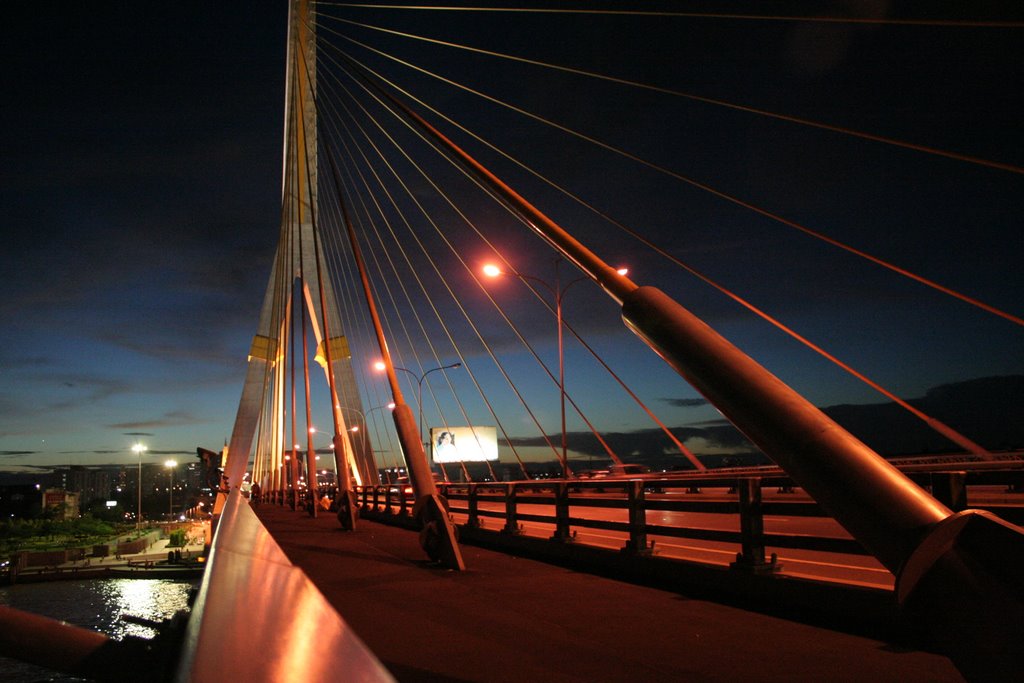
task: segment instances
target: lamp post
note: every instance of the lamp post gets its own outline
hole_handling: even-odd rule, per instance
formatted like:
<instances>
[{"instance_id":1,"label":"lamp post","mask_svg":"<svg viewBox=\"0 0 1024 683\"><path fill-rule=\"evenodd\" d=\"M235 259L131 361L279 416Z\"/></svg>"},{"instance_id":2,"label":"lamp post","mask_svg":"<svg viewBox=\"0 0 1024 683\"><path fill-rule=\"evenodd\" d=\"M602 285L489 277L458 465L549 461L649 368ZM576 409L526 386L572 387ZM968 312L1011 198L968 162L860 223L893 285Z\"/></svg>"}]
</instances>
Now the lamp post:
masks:
<instances>
[{"instance_id":1,"label":"lamp post","mask_svg":"<svg viewBox=\"0 0 1024 683\"><path fill-rule=\"evenodd\" d=\"M420 442L425 444L423 437L423 417L422 388L423 382L426 377L433 372L461 367L461 362L456 362L452 364L433 368L420 375L404 367L395 366L394 369L406 372L415 378L417 382L418 422L418 429ZM383 362L379 362L374 365L378 371L383 371L385 367Z\"/></svg>"},{"instance_id":2,"label":"lamp post","mask_svg":"<svg viewBox=\"0 0 1024 683\"><path fill-rule=\"evenodd\" d=\"M142 478L141 461L142 453L146 451L147 447L141 443L137 443L132 446L132 451L136 453L138 457L138 474L137 489L138 501L136 527L138 531L140 528L142 516L141 510L142 504Z\"/></svg>"},{"instance_id":3,"label":"lamp post","mask_svg":"<svg viewBox=\"0 0 1024 683\"><path fill-rule=\"evenodd\" d=\"M538 283L547 289L554 296L557 328L558 380L560 395L561 441L561 461L563 468L563 477L570 476L567 458L567 437L566 426L564 360L562 302L567 291L573 284L589 278L585 276L581 276L571 281L563 287L560 281L559 267L563 259L555 259L555 280L554 285L540 278L520 272L510 267L510 274L525 282L531 280ZM488 264L483 267L483 272L486 276L494 278L507 274L501 268L493 264ZM625 275L629 270L625 268L617 269L618 275Z\"/></svg>"},{"instance_id":4,"label":"lamp post","mask_svg":"<svg viewBox=\"0 0 1024 683\"><path fill-rule=\"evenodd\" d=\"M168 490L169 494L169 521L173 519L173 475L177 462L173 458L165 461L164 465L169 469L169 488Z\"/></svg>"},{"instance_id":5,"label":"lamp post","mask_svg":"<svg viewBox=\"0 0 1024 683\"><path fill-rule=\"evenodd\" d=\"M359 415L363 426L355 425L347 429L351 433L360 433L360 441L364 449L367 447L367 440L368 438L365 434L365 428L368 422L368 416L375 411L384 409L393 410L395 406L394 402L382 405L372 407L364 412L358 409L340 405L336 406L343 411L347 410ZM375 367L379 370L382 369L379 362Z\"/></svg>"}]
</instances>

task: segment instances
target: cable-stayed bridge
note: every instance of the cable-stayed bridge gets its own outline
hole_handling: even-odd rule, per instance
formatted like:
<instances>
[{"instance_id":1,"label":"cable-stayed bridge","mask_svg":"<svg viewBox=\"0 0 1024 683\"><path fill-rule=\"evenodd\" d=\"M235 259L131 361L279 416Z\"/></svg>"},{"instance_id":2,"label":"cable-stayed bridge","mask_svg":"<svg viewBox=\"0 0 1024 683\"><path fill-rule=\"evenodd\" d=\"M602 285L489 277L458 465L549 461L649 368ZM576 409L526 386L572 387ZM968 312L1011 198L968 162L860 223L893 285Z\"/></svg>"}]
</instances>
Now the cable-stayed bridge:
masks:
<instances>
[{"instance_id":1,"label":"cable-stayed bridge","mask_svg":"<svg viewBox=\"0 0 1024 683\"><path fill-rule=\"evenodd\" d=\"M234 584L277 592L273 568L288 564L246 508L241 492L257 484L263 501L338 519L341 528L359 534L358 495L375 486L412 492L411 515L427 558L454 569L468 569L442 483L554 480L556 542L567 543L570 489L635 465L703 476L727 466L774 463L895 576L893 600L934 630L927 636L971 677L1015 661L1011 616L1020 603L1020 529L991 514L959 510L920 487L881 457L899 435L967 463L993 464L1012 443L1013 427L981 431L966 406L918 399L934 386L1021 373L1021 282L1012 253L1020 211L1020 127L992 73L1020 71L1009 50L1022 22L1001 16L939 17L682 12L670 5L643 10L518 10L366 6L294 1L290 10L280 235L224 467L223 519L178 678L198 677L236 623L224 616ZM300 626L323 609L311 597L308 609L274 604L260 622ZM849 412L820 410L818 405L884 403L862 436ZM252 668L268 675L298 658L278 651ZM333 626L320 643L346 643L350 632ZM291 568L282 581L309 597Z\"/></svg>"}]
</instances>

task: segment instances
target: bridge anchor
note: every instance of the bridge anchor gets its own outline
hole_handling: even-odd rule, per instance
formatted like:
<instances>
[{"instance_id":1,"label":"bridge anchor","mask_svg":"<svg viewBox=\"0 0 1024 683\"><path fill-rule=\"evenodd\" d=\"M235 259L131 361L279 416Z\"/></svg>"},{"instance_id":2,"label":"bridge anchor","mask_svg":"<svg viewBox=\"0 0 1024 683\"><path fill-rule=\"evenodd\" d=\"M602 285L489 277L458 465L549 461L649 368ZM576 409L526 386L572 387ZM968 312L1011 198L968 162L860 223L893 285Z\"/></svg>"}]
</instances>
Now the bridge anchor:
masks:
<instances>
[{"instance_id":1,"label":"bridge anchor","mask_svg":"<svg viewBox=\"0 0 1024 683\"><path fill-rule=\"evenodd\" d=\"M1020 628L1020 615L1024 609L1024 530L986 511L970 509L955 514L932 527L904 564L897 576L896 593L900 605L913 624L944 651L969 681L1016 680L1024 667L1024 640Z\"/></svg>"},{"instance_id":2,"label":"bridge anchor","mask_svg":"<svg viewBox=\"0 0 1024 683\"><path fill-rule=\"evenodd\" d=\"M419 520L422 525L419 538L421 546L431 560L452 569L464 571L465 565L458 547L458 531L450 516L446 499L436 493L423 496L418 500L413 510L413 516Z\"/></svg>"},{"instance_id":3,"label":"bridge anchor","mask_svg":"<svg viewBox=\"0 0 1024 683\"><path fill-rule=\"evenodd\" d=\"M348 531L354 530L359 516L359 508L355 492L351 490L338 492L337 503L337 518L343 530Z\"/></svg>"}]
</instances>

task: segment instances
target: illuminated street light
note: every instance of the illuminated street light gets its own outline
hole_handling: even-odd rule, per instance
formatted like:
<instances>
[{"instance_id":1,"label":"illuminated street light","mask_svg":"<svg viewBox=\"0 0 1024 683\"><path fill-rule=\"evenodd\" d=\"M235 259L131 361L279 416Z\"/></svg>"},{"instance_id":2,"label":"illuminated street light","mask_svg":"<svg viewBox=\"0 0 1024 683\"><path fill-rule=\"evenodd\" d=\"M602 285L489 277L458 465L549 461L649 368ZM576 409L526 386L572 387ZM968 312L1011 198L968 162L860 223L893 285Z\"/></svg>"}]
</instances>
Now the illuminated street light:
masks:
<instances>
[{"instance_id":1,"label":"illuminated street light","mask_svg":"<svg viewBox=\"0 0 1024 683\"><path fill-rule=\"evenodd\" d=\"M368 416L377 410L394 410L395 406L394 401L389 403L372 407L365 412L365 413L358 409L336 404L336 408L353 412L360 416L364 425L368 423ZM369 439L364 429L360 435L362 448L365 451L367 447L366 439ZM375 369L382 372L385 368L384 363L379 361L374 364ZM347 430L355 434L360 431L357 424Z\"/></svg>"},{"instance_id":2,"label":"illuminated street light","mask_svg":"<svg viewBox=\"0 0 1024 683\"><path fill-rule=\"evenodd\" d=\"M165 467L169 468L169 479L170 483L168 491L169 491L169 519L173 521L173 478L174 470L177 464L176 460L170 459L164 462Z\"/></svg>"},{"instance_id":3,"label":"illuminated street light","mask_svg":"<svg viewBox=\"0 0 1024 683\"><path fill-rule=\"evenodd\" d=\"M141 509L142 503L142 478L141 461L142 453L148 450L146 446L139 443L137 443L132 446L132 451L136 453L138 457L138 501L136 527L139 531L142 517Z\"/></svg>"},{"instance_id":4,"label":"illuminated street light","mask_svg":"<svg viewBox=\"0 0 1024 683\"><path fill-rule=\"evenodd\" d=\"M416 379L418 388L417 391L419 434L420 442L427 446L423 439L423 418L422 387L424 379L433 372L461 367L461 362L456 362L452 364L433 368L420 375L406 368L395 366L395 370L405 371ZM381 361L377 361L374 366L378 371L382 371L386 369L385 364ZM392 409L395 404L392 403L387 406Z\"/></svg>"},{"instance_id":5,"label":"illuminated street light","mask_svg":"<svg viewBox=\"0 0 1024 683\"><path fill-rule=\"evenodd\" d=\"M563 287L560 282L559 271L559 266L563 259L555 259L555 282L553 286L543 279L530 275L522 273L510 268L511 273L507 273L495 264L486 264L482 270L485 275L492 278L510 274L525 282L531 280L538 283L550 291L555 298L559 376L558 381L560 393L561 432L561 459L563 467L563 476L568 477L570 473L567 460L567 439L566 426L564 360L562 301L567 291L573 284L588 279L588 276L581 276L571 281ZM623 277L628 272L628 268L620 268L615 271Z\"/></svg>"}]
</instances>

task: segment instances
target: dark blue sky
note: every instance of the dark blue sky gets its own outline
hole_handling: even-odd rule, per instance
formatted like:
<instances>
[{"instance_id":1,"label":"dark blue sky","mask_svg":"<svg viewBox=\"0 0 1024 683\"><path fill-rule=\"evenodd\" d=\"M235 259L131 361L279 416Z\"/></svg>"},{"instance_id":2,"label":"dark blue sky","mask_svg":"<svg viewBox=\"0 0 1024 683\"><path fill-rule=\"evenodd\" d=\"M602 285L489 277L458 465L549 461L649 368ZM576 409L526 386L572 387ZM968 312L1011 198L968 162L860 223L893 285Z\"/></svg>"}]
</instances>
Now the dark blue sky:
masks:
<instances>
[{"instance_id":1,"label":"dark blue sky","mask_svg":"<svg viewBox=\"0 0 1024 683\"><path fill-rule=\"evenodd\" d=\"M0 219L3 223L0 355L0 467L133 461L130 444L143 439L154 453L192 453L197 445L215 449L229 436L278 230L284 86L285 2L257 3L242 12L218 4L189 2L166 5L127 3L3 8L0 41L5 102L0 112ZM452 50L378 38L380 45L588 133L1014 313L1024 313L1024 278L1020 264L1024 176L825 133L710 106L666 100L655 94L546 76L491 60L452 59ZM1023 166L1021 28L904 27L698 19L647 22L597 17L568 32L561 18L407 14L350 12L349 17L583 68L1015 165ZM730 286L907 398L922 396L930 387L987 376L1024 374L1022 328L973 310L691 187L610 159L453 90L441 90L437 101L466 112L465 122L576 187L586 187L600 208L627 218L680 258ZM874 393L826 366L707 288L605 230L509 168L509 179L606 253L630 260L637 283L659 285L820 405L881 402ZM620 327L616 315L587 283L573 293L574 315L675 426L716 418L712 409L688 407L697 397ZM613 403L592 406L596 421L618 431L647 427ZM606 391L592 371L575 359L569 369L581 395ZM973 9L977 17L1014 18L994 3ZM549 346L551 323L535 316L534 329ZM330 23L370 41L377 33ZM414 88L424 83L395 69ZM901 4L881 3L901 17Z\"/></svg>"}]
</instances>

